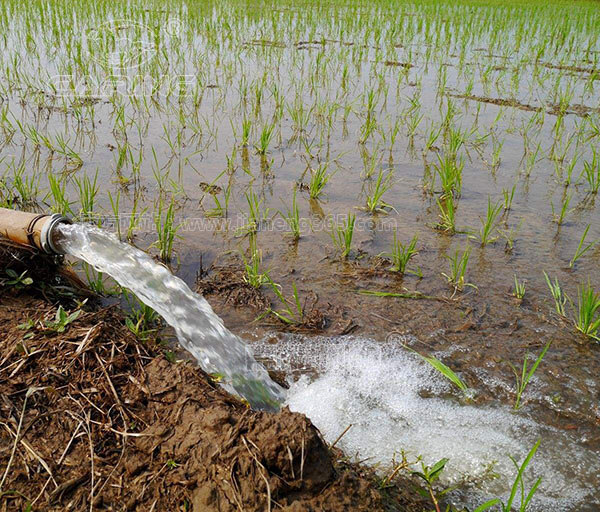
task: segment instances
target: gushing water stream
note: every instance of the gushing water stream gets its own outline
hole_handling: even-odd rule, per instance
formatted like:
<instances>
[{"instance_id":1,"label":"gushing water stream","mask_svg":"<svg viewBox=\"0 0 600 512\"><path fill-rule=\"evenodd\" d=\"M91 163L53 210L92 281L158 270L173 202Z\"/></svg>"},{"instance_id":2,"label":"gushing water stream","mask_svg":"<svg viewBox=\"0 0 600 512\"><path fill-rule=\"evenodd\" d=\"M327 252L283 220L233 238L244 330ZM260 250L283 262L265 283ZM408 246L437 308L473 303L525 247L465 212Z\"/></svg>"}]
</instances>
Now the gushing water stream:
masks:
<instances>
[{"instance_id":1,"label":"gushing water stream","mask_svg":"<svg viewBox=\"0 0 600 512\"><path fill-rule=\"evenodd\" d=\"M181 345L194 356L205 371L211 373L216 372L224 376L223 384L226 389L245 398L253 407L270 410L276 410L284 399L283 389L271 380L265 368L255 360L249 346L228 330L203 297L193 291L179 278L175 276L165 267L157 263L146 253L120 241L112 234L93 226L81 224L62 224L57 227L57 245L67 254L87 262L97 270L111 276L122 286L132 291L143 302L154 309L175 331Z\"/></svg>"}]
</instances>

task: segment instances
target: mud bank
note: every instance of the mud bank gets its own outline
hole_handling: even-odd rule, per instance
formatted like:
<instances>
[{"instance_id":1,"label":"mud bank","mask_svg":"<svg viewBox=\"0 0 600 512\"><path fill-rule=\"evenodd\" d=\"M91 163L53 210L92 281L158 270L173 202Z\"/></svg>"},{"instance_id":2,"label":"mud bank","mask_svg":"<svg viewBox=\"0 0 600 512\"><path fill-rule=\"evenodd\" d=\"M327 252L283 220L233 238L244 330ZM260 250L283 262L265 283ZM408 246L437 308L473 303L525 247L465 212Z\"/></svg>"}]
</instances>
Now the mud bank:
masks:
<instances>
[{"instance_id":1,"label":"mud bank","mask_svg":"<svg viewBox=\"0 0 600 512\"><path fill-rule=\"evenodd\" d=\"M3 248L0 256L1 269L11 268L20 274L26 263L34 283L14 286L4 279L0 294L0 510L133 510L154 511L315 510L422 510L408 486L398 484L381 491L371 470L348 463L342 452L327 445L307 417L285 409L276 414L250 410L245 404L222 390L212 378L188 362L175 362L155 336L141 342L126 325L124 313L115 308L78 307L73 281L51 279L53 262ZM58 322L59 301L73 317L69 322Z\"/></svg>"}]
</instances>

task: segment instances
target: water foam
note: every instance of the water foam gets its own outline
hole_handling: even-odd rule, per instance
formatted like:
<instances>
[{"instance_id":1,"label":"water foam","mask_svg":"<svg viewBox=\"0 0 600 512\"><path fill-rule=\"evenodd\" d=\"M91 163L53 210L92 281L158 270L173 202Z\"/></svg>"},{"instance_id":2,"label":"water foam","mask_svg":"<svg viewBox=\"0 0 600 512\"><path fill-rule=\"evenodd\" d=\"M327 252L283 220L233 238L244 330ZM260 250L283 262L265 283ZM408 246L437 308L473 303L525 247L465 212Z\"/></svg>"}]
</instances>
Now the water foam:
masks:
<instances>
[{"instance_id":1,"label":"water foam","mask_svg":"<svg viewBox=\"0 0 600 512\"><path fill-rule=\"evenodd\" d=\"M463 484L463 491L450 494L455 505L472 507L492 497L502 497L505 502L516 471L508 455L521 462L538 438L543 440L526 477L529 485L540 475L543 481L530 510L592 510L600 503L596 491L600 466L597 454L577 444L576 440L555 429L541 425L507 408L469 405L448 397L450 385L428 365L402 347L378 343L370 339L348 337L332 338L307 338L291 336L276 344L264 341L254 345L257 355L271 359L278 368L289 373L304 374L291 383L287 403L292 410L305 413L331 443L349 424L353 425L339 443L346 453L373 464L389 464L396 453L404 449L410 460L420 455L426 464L432 464L443 457L450 458L441 482L448 486ZM309 370L313 371L313 378L306 375Z\"/></svg>"}]
</instances>

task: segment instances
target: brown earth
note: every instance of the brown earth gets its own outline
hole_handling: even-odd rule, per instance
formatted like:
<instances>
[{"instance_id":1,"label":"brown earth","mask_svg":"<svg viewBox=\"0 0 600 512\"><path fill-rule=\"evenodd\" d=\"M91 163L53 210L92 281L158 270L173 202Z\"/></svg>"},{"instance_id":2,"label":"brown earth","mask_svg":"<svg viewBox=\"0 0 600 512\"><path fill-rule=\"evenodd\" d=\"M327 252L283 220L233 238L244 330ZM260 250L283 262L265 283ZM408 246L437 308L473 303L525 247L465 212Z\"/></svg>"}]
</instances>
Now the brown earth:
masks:
<instances>
[{"instance_id":1,"label":"brown earth","mask_svg":"<svg viewBox=\"0 0 600 512\"><path fill-rule=\"evenodd\" d=\"M117 307L103 308L76 304L80 282L53 277L58 269L56 261L2 246L0 250L0 511L18 510L71 511L93 510L186 511L267 511L424 510L408 482L398 481L380 491L374 472L348 461L340 451L327 445L307 417L284 409L276 414L250 410L244 403L222 390L208 375L188 362L171 362L158 338L141 341L126 327L124 314ZM21 272L26 268L35 282L27 286L7 286L6 268ZM62 330L53 324L58 306L58 292L65 310L82 312Z\"/></svg>"}]
</instances>

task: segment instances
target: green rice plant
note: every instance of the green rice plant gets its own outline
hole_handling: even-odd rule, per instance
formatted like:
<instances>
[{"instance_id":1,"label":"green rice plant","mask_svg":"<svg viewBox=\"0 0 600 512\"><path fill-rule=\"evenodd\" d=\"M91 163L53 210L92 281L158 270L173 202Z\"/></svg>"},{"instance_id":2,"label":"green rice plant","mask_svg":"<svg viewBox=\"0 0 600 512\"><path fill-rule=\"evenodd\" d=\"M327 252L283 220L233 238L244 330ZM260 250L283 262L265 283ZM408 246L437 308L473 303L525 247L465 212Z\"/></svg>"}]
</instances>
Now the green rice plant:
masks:
<instances>
[{"instance_id":1,"label":"green rice plant","mask_svg":"<svg viewBox=\"0 0 600 512\"><path fill-rule=\"evenodd\" d=\"M556 212L553 202L551 202L551 206L553 219L553 222L557 223L560 227L563 224L566 214L569 213L568 207L572 198L572 194L564 194L562 202L560 212Z\"/></svg>"},{"instance_id":2,"label":"green rice plant","mask_svg":"<svg viewBox=\"0 0 600 512\"><path fill-rule=\"evenodd\" d=\"M493 235L497 227L498 218L502 210L502 203L499 201L492 206L491 200L488 196L488 206L485 218L480 218L481 224L482 224L479 233L474 237L470 237L477 239L482 247L497 240L498 237Z\"/></svg>"},{"instance_id":3,"label":"green rice plant","mask_svg":"<svg viewBox=\"0 0 600 512\"><path fill-rule=\"evenodd\" d=\"M512 512L517 509L519 512L526 512L527 508L541 483L542 477L538 478L527 494L526 496L523 479L524 473L540 445L540 440L538 440L530 451L520 467L513 457L509 456L514 465L517 470L517 474L513 483L507 504L504 504L499 498L494 498L475 508L473 512L484 512L499 505L501 508L502 512ZM513 504L520 489L520 502L518 509Z\"/></svg>"},{"instance_id":4,"label":"green rice plant","mask_svg":"<svg viewBox=\"0 0 600 512\"><path fill-rule=\"evenodd\" d=\"M117 190L116 196L113 196L109 190L107 192L113 213L115 225L117 233L117 237L121 240L122 238L121 229L120 208L120 204L121 190Z\"/></svg>"},{"instance_id":5,"label":"green rice plant","mask_svg":"<svg viewBox=\"0 0 600 512\"><path fill-rule=\"evenodd\" d=\"M437 176L439 177L441 184L443 198L451 196L455 198L460 198L462 187L462 174L464 166L464 159L457 162L455 157L450 154L442 156L438 155L438 163L433 165Z\"/></svg>"},{"instance_id":6,"label":"green rice plant","mask_svg":"<svg viewBox=\"0 0 600 512\"><path fill-rule=\"evenodd\" d=\"M159 198L157 210L154 216L154 221L157 234L157 240L151 245L158 249L159 253L159 259L167 263L171 260L174 242L181 225L175 225L175 201L173 197L165 209L165 203L163 199Z\"/></svg>"},{"instance_id":7,"label":"green rice plant","mask_svg":"<svg viewBox=\"0 0 600 512\"><path fill-rule=\"evenodd\" d=\"M324 188L335 172L328 173L328 163L320 164L316 169L310 169L311 175L309 186L309 194L312 199L318 199L322 193Z\"/></svg>"},{"instance_id":8,"label":"green rice plant","mask_svg":"<svg viewBox=\"0 0 600 512\"><path fill-rule=\"evenodd\" d=\"M336 223L330 233L335 246L340 252L342 259L346 259L350 253L353 236L356 217L355 214L349 213L344 223Z\"/></svg>"},{"instance_id":9,"label":"green rice plant","mask_svg":"<svg viewBox=\"0 0 600 512\"><path fill-rule=\"evenodd\" d=\"M249 258L246 257L244 253L242 253L242 258L244 262L245 272L244 281L254 288L259 289L264 284L270 280L268 273L268 271L264 272L261 270L262 260L262 252L258 247L255 233L251 233L249 237Z\"/></svg>"},{"instance_id":10,"label":"green rice plant","mask_svg":"<svg viewBox=\"0 0 600 512\"><path fill-rule=\"evenodd\" d=\"M526 290L526 282L524 281L519 281L515 273L514 278L513 296L519 300L521 300L524 298Z\"/></svg>"},{"instance_id":11,"label":"green rice plant","mask_svg":"<svg viewBox=\"0 0 600 512\"><path fill-rule=\"evenodd\" d=\"M391 259L393 265L392 270L404 275L407 271L407 266L411 259L415 257L418 253L416 247L418 236L414 236L409 243L405 244L398 240L397 233L395 231L391 252L387 253L381 253L381 255ZM420 276L423 276L419 268L415 273Z\"/></svg>"},{"instance_id":12,"label":"green rice plant","mask_svg":"<svg viewBox=\"0 0 600 512\"><path fill-rule=\"evenodd\" d=\"M439 222L434 227L438 230L453 234L456 232L456 208L455 199L450 195L445 197L439 198L436 197L436 202L439 209Z\"/></svg>"},{"instance_id":13,"label":"green rice plant","mask_svg":"<svg viewBox=\"0 0 600 512\"><path fill-rule=\"evenodd\" d=\"M35 203L39 192L39 176L34 175L28 176L25 175L25 165L22 165L17 168L14 171L12 183L13 192L16 192L20 205L23 206L31 205Z\"/></svg>"},{"instance_id":14,"label":"green rice plant","mask_svg":"<svg viewBox=\"0 0 600 512\"><path fill-rule=\"evenodd\" d=\"M50 197L54 200L51 208L53 212L65 215L75 216L71 208L71 202L68 200L66 192L66 180L57 177L51 173L48 173L48 180L50 189L46 197Z\"/></svg>"},{"instance_id":15,"label":"green rice plant","mask_svg":"<svg viewBox=\"0 0 600 512\"><path fill-rule=\"evenodd\" d=\"M249 140L252 124L251 120L245 118L242 122L242 138L241 143L243 147L247 147L249 144Z\"/></svg>"},{"instance_id":16,"label":"green rice plant","mask_svg":"<svg viewBox=\"0 0 600 512\"><path fill-rule=\"evenodd\" d=\"M236 234L249 234L256 233L259 229L262 223L268 218L269 208L263 210L262 206L265 200L258 197L252 188L250 188L245 194L248 206L248 222L243 226L237 230Z\"/></svg>"},{"instance_id":17,"label":"green rice plant","mask_svg":"<svg viewBox=\"0 0 600 512\"><path fill-rule=\"evenodd\" d=\"M422 359L434 368L438 372L444 377L458 388L462 392L466 395L469 391L469 388L454 371L438 359L432 356L425 356L416 351L409 349L414 352Z\"/></svg>"},{"instance_id":18,"label":"green rice plant","mask_svg":"<svg viewBox=\"0 0 600 512\"><path fill-rule=\"evenodd\" d=\"M516 189L516 182L510 190L507 189L503 189L502 191L503 197L503 207L505 211L507 211L511 210L514 197Z\"/></svg>"},{"instance_id":19,"label":"green rice plant","mask_svg":"<svg viewBox=\"0 0 600 512\"><path fill-rule=\"evenodd\" d=\"M550 342L548 342L543 349L531 367L532 368L528 368L529 354L524 358L521 369L519 372L512 363L508 362L509 365L515 375L516 381L516 397L514 406L514 410L518 410L521 406L521 401L522 395L550 346Z\"/></svg>"},{"instance_id":20,"label":"green rice plant","mask_svg":"<svg viewBox=\"0 0 600 512\"><path fill-rule=\"evenodd\" d=\"M471 249L468 245L461 255L459 249L456 250L453 256L446 256L449 262L449 274L443 273L442 274L447 280L450 285L457 291L463 291L466 286L477 289L476 286L466 281L466 271Z\"/></svg>"},{"instance_id":21,"label":"green rice plant","mask_svg":"<svg viewBox=\"0 0 600 512\"><path fill-rule=\"evenodd\" d=\"M296 197L297 193L297 187L294 187L292 197L292 204L290 208L286 208L285 212L278 212L283 218L288 226L290 230L293 240L297 241L301 237L300 221L299 210Z\"/></svg>"},{"instance_id":22,"label":"green rice plant","mask_svg":"<svg viewBox=\"0 0 600 512\"><path fill-rule=\"evenodd\" d=\"M277 284L269 278L268 281L273 291L283 306L283 309L277 310L270 308L262 315L258 318L260 319L266 314L271 314L284 323L290 325L294 325L301 324L304 319L304 309L301 303L297 289L296 283L292 283L293 293L293 301L289 301L283 294L281 290L281 286Z\"/></svg>"},{"instance_id":23,"label":"green rice plant","mask_svg":"<svg viewBox=\"0 0 600 512\"><path fill-rule=\"evenodd\" d=\"M98 172L97 170L92 181L88 175L84 175L82 179L75 177L74 181L75 181L79 194L80 209L79 214L79 219L90 221L93 219L94 212L95 200L99 190L97 183Z\"/></svg>"},{"instance_id":24,"label":"green rice plant","mask_svg":"<svg viewBox=\"0 0 600 512\"><path fill-rule=\"evenodd\" d=\"M547 273L544 270L544 276L547 284L549 288L555 303L555 309L558 314L564 317L566 316L566 312L565 307L569 298L563 293L557 278L552 283Z\"/></svg>"},{"instance_id":25,"label":"green rice plant","mask_svg":"<svg viewBox=\"0 0 600 512\"><path fill-rule=\"evenodd\" d=\"M597 194L600 187L600 160L598 156L597 152L595 148L593 148L593 157L591 162L584 162L584 167L583 171L581 175L584 177L588 185L587 192L591 194Z\"/></svg>"},{"instance_id":26,"label":"green rice plant","mask_svg":"<svg viewBox=\"0 0 600 512\"><path fill-rule=\"evenodd\" d=\"M578 294L577 315L574 322L577 329L586 336L600 342L599 332L600 326L600 294L596 293L588 280L587 285L581 284L578 288Z\"/></svg>"},{"instance_id":27,"label":"green rice plant","mask_svg":"<svg viewBox=\"0 0 600 512\"><path fill-rule=\"evenodd\" d=\"M366 210L372 213L380 212L381 213L387 213L387 210L394 208L388 203L383 201L382 197L393 185L392 179L394 174L390 171L385 176L383 168L380 168L377 179L371 187L366 199Z\"/></svg>"},{"instance_id":28,"label":"green rice plant","mask_svg":"<svg viewBox=\"0 0 600 512\"><path fill-rule=\"evenodd\" d=\"M578 259L582 257L582 256L596 245L596 241L594 241L585 245L585 241L591 225L588 225L584 231L574 255L573 256L569 263L569 268L573 268Z\"/></svg>"},{"instance_id":29,"label":"green rice plant","mask_svg":"<svg viewBox=\"0 0 600 512\"><path fill-rule=\"evenodd\" d=\"M265 124L262 129L260 135L259 142L254 146L258 154L263 156L267 154L270 145L274 134L275 124Z\"/></svg>"}]
</instances>

